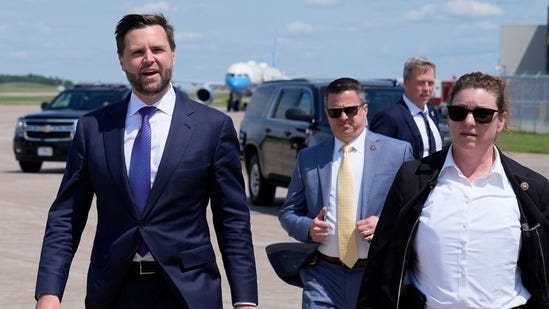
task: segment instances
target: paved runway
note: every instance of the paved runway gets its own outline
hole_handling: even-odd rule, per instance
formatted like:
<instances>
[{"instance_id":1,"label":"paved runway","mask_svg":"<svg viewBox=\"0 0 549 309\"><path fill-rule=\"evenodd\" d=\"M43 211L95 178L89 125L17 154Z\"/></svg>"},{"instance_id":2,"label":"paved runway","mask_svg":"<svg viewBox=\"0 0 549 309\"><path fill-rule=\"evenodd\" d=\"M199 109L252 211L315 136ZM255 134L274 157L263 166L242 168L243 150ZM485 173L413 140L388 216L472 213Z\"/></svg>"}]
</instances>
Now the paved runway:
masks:
<instances>
[{"instance_id":1,"label":"paved runway","mask_svg":"<svg viewBox=\"0 0 549 309\"><path fill-rule=\"evenodd\" d=\"M0 181L0 274L0 308L32 308L37 266L48 208L55 195L63 173L64 163L45 163L40 173L28 174L20 172L19 167L14 158L12 147L13 130L18 116L37 111L39 107L25 106L0 106ZM265 246L270 243L291 240L281 228L277 218L278 206L260 207L250 206L252 217L252 228L258 275L260 308L300 308L300 289L287 285L278 278L272 269L265 254ZM73 262L62 306L64 308L84 308L83 303L87 268L96 219L96 213L92 210L78 251ZM511 157L549 177L549 155L521 154L511 154ZM225 308L231 308L230 293L224 277L223 294ZM232 115L238 128L243 112L233 112ZM278 203L282 202L285 192L284 188L277 191ZM221 269L221 259L217 258Z\"/></svg>"}]
</instances>

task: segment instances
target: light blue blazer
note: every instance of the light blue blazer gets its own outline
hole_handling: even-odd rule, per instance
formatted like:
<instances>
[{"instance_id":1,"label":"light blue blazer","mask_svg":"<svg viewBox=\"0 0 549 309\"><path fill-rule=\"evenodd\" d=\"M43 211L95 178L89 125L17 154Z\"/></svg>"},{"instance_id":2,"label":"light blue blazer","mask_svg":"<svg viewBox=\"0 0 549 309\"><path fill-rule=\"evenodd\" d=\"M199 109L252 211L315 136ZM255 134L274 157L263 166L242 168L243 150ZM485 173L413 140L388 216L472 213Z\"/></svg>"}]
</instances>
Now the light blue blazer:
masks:
<instances>
[{"instance_id":1,"label":"light blue blazer","mask_svg":"<svg viewBox=\"0 0 549 309\"><path fill-rule=\"evenodd\" d=\"M324 206L328 205L330 190L334 137L315 145L304 149L299 152L285 202L280 211L279 218L282 226L290 236L301 242L310 242L308 232L313 220ZM358 210L362 219L374 215L379 216L389 189L398 170L403 162L414 159L411 145L406 142L375 133L367 130L365 143L364 170L362 182L362 198Z\"/></svg>"}]
</instances>

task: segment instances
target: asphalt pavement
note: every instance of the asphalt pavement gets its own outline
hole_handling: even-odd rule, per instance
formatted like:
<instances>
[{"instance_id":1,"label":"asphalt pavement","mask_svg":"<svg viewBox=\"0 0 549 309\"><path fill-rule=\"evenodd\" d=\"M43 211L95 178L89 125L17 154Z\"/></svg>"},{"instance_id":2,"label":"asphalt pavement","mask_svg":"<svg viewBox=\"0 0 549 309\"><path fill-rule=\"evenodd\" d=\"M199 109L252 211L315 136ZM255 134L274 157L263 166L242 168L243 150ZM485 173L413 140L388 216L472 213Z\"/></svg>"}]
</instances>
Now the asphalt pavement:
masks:
<instances>
[{"instance_id":1,"label":"asphalt pavement","mask_svg":"<svg viewBox=\"0 0 549 309\"><path fill-rule=\"evenodd\" d=\"M37 267L47 214L50 204L54 198L63 174L64 163L44 163L42 170L38 173L22 173L13 155L12 144L13 133L17 117L38 110L38 106L0 106L0 172L0 308L34 308L34 291ZM277 218L277 213L285 195L285 189L277 189L277 206L250 206L252 221L252 231L257 265L260 308L300 308L301 289L286 284L278 278L272 269L265 254L265 247L270 243L292 240L281 228ZM84 308L83 302L85 293L86 275L96 220L96 214L93 206L77 253L73 262L62 305L63 308ZM529 154L516 154L512 153L511 157L549 177L549 155ZM230 293L226 279L223 274L223 296L225 308L231 308ZM244 112L230 112L237 129ZM223 271L222 263L217 251L219 268Z\"/></svg>"}]
</instances>

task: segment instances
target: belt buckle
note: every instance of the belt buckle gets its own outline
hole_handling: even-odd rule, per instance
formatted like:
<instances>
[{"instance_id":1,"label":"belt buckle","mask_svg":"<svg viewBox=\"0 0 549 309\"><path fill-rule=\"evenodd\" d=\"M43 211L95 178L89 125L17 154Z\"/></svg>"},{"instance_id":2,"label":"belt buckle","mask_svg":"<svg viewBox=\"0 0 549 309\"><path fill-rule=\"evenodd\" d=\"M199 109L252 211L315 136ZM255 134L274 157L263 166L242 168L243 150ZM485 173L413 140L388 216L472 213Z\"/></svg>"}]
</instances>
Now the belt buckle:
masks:
<instances>
[{"instance_id":1,"label":"belt buckle","mask_svg":"<svg viewBox=\"0 0 549 309\"><path fill-rule=\"evenodd\" d=\"M137 262L139 263L139 275L152 275L156 273L155 271L144 271L143 269L143 265L142 261Z\"/></svg>"}]
</instances>

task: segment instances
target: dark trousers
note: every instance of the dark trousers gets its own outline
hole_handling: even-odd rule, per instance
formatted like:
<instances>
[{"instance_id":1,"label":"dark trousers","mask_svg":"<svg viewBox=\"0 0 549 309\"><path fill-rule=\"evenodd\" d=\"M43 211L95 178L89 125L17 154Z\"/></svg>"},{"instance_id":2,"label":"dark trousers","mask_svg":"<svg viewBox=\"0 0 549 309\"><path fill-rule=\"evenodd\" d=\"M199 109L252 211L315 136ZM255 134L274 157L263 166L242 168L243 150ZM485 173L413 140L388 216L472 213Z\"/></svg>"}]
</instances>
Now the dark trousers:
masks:
<instances>
[{"instance_id":1,"label":"dark trousers","mask_svg":"<svg viewBox=\"0 0 549 309\"><path fill-rule=\"evenodd\" d=\"M116 299L111 308L116 309L122 309L133 308L131 309L148 308L166 309L173 308L189 308L173 291L162 274L158 271L152 274L139 274L139 271L132 267L127 274Z\"/></svg>"}]
</instances>

